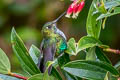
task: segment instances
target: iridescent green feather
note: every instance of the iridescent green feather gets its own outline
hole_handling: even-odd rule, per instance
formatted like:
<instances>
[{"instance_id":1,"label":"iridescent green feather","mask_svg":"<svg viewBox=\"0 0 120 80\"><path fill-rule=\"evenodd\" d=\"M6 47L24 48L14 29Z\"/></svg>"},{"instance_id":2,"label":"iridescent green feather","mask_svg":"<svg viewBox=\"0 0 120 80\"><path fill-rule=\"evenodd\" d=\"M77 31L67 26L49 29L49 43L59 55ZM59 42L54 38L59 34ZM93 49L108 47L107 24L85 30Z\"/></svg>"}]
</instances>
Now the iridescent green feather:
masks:
<instances>
[{"instance_id":1,"label":"iridescent green feather","mask_svg":"<svg viewBox=\"0 0 120 80\"><path fill-rule=\"evenodd\" d=\"M65 48L66 50L67 48L66 40L64 38L61 37L57 38L58 43L57 41L56 45L56 54L58 55L64 52Z\"/></svg>"}]
</instances>

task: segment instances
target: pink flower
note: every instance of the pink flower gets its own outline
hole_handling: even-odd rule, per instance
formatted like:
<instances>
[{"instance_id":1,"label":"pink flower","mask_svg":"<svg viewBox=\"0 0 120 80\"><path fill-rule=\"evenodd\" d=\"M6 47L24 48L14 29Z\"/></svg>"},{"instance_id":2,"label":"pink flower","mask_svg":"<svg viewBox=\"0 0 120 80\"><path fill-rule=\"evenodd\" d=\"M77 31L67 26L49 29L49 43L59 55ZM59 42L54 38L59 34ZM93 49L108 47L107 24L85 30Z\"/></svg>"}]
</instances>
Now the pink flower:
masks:
<instances>
[{"instance_id":1,"label":"pink flower","mask_svg":"<svg viewBox=\"0 0 120 80\"><path fill-rule=\"evenodd\" d=\"M83 0L79 5L79 7L76 13L77 17L78 15L82 10L85 4L85 2Z\"/></svg>"},{"instance_id":2,"label":"pink flower","mask_svg":"<svg viewBox=\"0 0 120 80\"><path fill-rule=\"evenodd\" d=\"M70 14L71 15L73 11L73 7L72 4L71 4L68 9L67 12L67 14L65 16L69 18L70 18Z\"/></svg>"},{"instance_id":3,"label":"pink flower","mask_svg":"<svg viewBox=\"0 0 120 80\"><path fill-rule=\"evenodd\" d=\"M74 1L69 7L67 11L67 14L65 16L69 18L70 18L70 16L73 12L74 6L76 6L76 1L78 0L74 0Z\"/></svg>"},{"instance_id":4,"label":"pink flower","mask_svg":"<svg viewBox=\"0 0 120 80\"><path fill-rule=\"evenodd\" d=\"M72 18L77 18L76 14L78 11L79 5L75 5L73 10L73 14Z\"/></svg>"},{"instance_id":5,"label":"pink flower","mask_svg":"<svg viewBox=\"0 0 120 80\"><path fill-rule=\"evenodd\" d=\"M78 14L80 13L83 8L85 4L84 0L81 1L81 2L78 0L74 0L74 1L69 7L67 11L66 17L70 18L70 16L73 12L73 14L72 18L77 18Z\"/></svg>"}]
</instances>

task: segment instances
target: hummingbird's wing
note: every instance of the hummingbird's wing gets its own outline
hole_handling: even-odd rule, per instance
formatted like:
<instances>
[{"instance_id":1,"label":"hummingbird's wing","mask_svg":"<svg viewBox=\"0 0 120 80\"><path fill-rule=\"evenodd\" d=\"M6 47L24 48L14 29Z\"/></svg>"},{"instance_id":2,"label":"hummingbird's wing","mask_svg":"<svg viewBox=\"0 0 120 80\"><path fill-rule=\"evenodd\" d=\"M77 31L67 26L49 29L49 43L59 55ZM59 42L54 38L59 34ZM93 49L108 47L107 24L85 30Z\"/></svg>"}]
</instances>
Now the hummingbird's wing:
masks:
<instances>
[{"instance_id":1,"label":"hummingbird's wing","mask_svg":"<svg viewBox=\"0 0 120 80\"><path fill-rule=\"evenodd\" d=\"M61 55L61 53L65 52L63 51L67 49L67 43L65 34L60 30L58 28L56 34L57 32L56 41L57 39L56 49L56 56Z\"/></svg>"},{"instance_id":2,"label":"hummingbird's wing","mask_svg":"<svg viewBox=\"0 0 120 80\"><path fill-rule=\"evenodd\" d=\"M43 54L43 58L41 59L39 59L38 67L39 67L41 72L45 72L46 68L46 66L45 66L48 60L49 61L53 61L54 59L54 57L56 49L55 44L48 45L50 44L48 43L43 43L45 42L41 43L41 49ZM49 75L51 72L52 66L50 66L48 70ZM46 47L46 45L47 45L47 46Z\"/></svg>"},{"instance_id":3,"label":"hummingbird's wing","mask_svg":"<svg viewBox=\"0 0 120 80\"><path fill-rule=\"evenodd\" d=\"M67 39L64 33L59 29L57 29L56 33L57 33L61 36L66 40L67 40Z\"/></svg>"},{"instance_id":4,"label":"hummingbird's wing","mask_svg":"<svg viewBox=\"0 0 120 80\"><path fill-rule=\"evenodd\" d=\"M43 57L43 51L44 39L43 39L40 45L40 49L42 57L41 55L38 59L38 64L37 65L39 69L41 65L40 65L42 61Z\"/></svg>"},{"instance_id":5,"label":"hummingbird's wing","mask_svg":"<svg viewBox=\"0 0 120 80\"><path fill-rule=\"evenodd\" d=\"M54 44L52 44L52 45L47 47L43 49L43 68L40 70L43 70L44 73L46 69L46 66L45 66L48 60L49 61L53 61L54 59L56 49ZM48 70L49 75L51 72L52 66L50 66Z\"/></svg>"}]
</instances>

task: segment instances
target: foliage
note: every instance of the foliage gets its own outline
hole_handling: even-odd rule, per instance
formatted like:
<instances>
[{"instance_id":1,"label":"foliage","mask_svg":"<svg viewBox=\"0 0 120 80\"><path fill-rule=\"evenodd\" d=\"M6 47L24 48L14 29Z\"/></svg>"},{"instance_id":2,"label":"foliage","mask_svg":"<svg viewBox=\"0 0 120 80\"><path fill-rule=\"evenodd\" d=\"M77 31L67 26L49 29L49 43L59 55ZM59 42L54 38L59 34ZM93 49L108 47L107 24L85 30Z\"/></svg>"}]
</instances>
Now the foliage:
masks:
<instances>
[{"instance_id":1,"label":"foliage","mask_svg":"<svg viewBox=\"0 0 120 80\"><path fill-rule=\"evenodd\" d=\"M0 69L0 73L5 74L9 73L11 69L11 66L8 58L5 53L4 53L2 49L0 49L0 65L1 63Z\"/></svg>"},{"instance_id":2,"label":"foliage","mask_svg":"<svg viewBox=\"0 0 120 80\"><path fill-rule=\"evenodd\" d=\"M103 50L108 49L110 49L109 46L105 45L99 40L101 31L102 30L101 28L103 24L105 27L105 22L107 19L109 17L120 13L120 9L119 4L120 6L120 0L104 0L96 1L98 0L93 0L90 7L87 19L86 26L87 36L83 36L77 43L74 38L70 38L67 43L68 48L65 50L64 54L57 57L56 58L55 60L51 62L47 62L46 68L47 67L46 71L43 73L42 74L37 66L39 57L40 58L42 58L42 55L40 50L34 45L33 44L29 50L28 50L24 44L24 43L17 33L16 32L14 28L12 29L11 36L11 40L12 48L18 59L23 69L29 76L27 79L30 80L61 80L64 78L68 80L80 80L84 79L91 80L116 80L120 77L119 68L120 70L120 65L119 63L114 67L111 63L109 59L103 52ZM12 74L18 74L12 72L10 62L4 51L1 48L0 50L0 79L11 80L17 80L22 79L27 80L22 76L26 76L24 75L21 76L19 77ZM82 51L84 51L86 54L86 58L83 60L77 60L71 61L70 56L76 56ZM52 65L53 67L51 73L51 75L48 74L48 67ZM100 6L98 4L99 2Z\"/></svg>"}]
</instances>

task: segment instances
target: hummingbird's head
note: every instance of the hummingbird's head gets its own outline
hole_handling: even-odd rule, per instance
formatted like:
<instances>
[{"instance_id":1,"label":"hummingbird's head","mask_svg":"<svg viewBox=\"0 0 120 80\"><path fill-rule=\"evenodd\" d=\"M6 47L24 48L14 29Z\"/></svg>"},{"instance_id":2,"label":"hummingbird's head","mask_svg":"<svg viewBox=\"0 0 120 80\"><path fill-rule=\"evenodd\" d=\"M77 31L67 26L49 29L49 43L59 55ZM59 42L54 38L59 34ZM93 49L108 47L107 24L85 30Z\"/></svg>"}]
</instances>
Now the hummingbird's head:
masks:
<instances>
[{"instance_id":1,"label":"hummingbird's head","mask_svg":"<svg viewBox=\"0 0 120 80\"><path fill-rule=\"evenodd\" d=\"M42 31L44 37L54 37L56 33L57 30L56 23L60 18L66 14L66 12L63 13L63 14L59 16L56 20L49 22L48 22L43 26Z\"/></svg>"},{"instance_id":2,"label":"hummingbird's head","mask_svg":"<svg viewBox=\"0 0 120 80\"><path fill-rule=\"evenodd\" d=\"M51 37L55 36L55 31L57 30L56 23L55 24L52 20L52 22L48 22L43 26L42 31L43 36L47 37Z\"/></svg>"}]
</instances>

